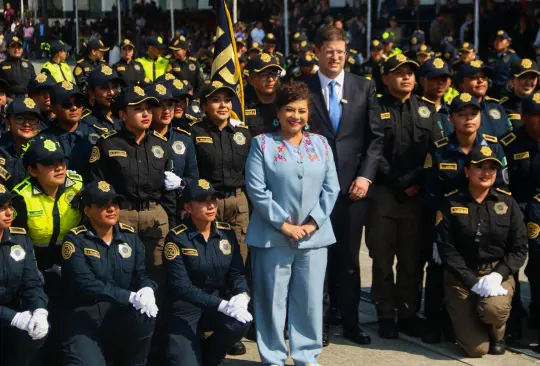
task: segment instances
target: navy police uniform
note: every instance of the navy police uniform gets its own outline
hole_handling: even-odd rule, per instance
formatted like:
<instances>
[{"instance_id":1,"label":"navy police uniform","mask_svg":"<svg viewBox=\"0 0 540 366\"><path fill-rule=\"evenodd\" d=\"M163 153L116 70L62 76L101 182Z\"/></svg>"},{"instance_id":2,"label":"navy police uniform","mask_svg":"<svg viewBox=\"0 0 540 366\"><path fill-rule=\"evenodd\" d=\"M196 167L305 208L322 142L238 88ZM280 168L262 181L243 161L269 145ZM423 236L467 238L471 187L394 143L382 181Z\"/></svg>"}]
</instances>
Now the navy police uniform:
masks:
<instances>
[{"instance_id":1,"label":"navy police uniform","mask_svg":"<svg viewBox=\"0 0 540 366\"><path fill-rule=\"evenodd\" d=\"M113 68L124 81L127 86L143 85L150 80L145 80L145 72L141 63L135 59L131 59L129 62L122 58L117 62L113 66ZM132 48L135 53L135 48L132 42L128 39L124 39L120 47L122 51L125 48Z\"/></svg>"},{"instance_id":2,"label":"navy police uniform","mask_svg":"<svg viewBox=\"0 0 540 366\"><path fill-rule=\"evenodd\" d=\"M28 85L32 79L34 79L36 75L33 64L27 58L8 56L2 63L0 66L0 79L7 81L9 86L6 92L7 95L12 97L26 94ZM12 35L7 41L6 44L8 48L15 44L22 46L22 39L16 35Z\"/></svg>"},{"instance_id":3,"label":"navy police uniform","mask_svg":"<svg viewBox=\"0 0 540 366\"><path fill-rule=\"evenodd\" d=\"M167 71L173 74L177 79L189 81L193 87L194 91L194 97L196 98L199 96L201 88L204 84L201 66L195 57L188 57L182 61L182 60L171 58L168 66ZM171 40L169 47L172 50L177 50L182 49L187 50L189 47L188 43L184 36L180 36Z\"/></svg>"},{"instance_id":4,"label":"navy police uniform","mask_svg":"<svg viewBox=\"0 0 540 366\"><path fill-rule=\"evenodd\" d=\"M75 83L80 89L84 93L86 93L86 79L90 72L95 68L107 63L103 59L97 60L92 60L87 57L84 58L79 60L76 65L73 71ZM89 41L86 47L89 53L92 50L98 50L104 52L109 51L109 48L105 46L101 40L96 39Z\"/></svg>"},{"instance_id":5,"label":"navy police uniform","mask_svg":"<svg viewBox=\"0 0 540 366\"><path fill-rule=\"evenodd\" d=\"M510 72L513 65L521 61L520 57L512 49L508 49L501 53L494 51L489 57L487 63L491 70L491 76L492 84L489 93L496 98L500 98L504 95L508 81L510 77ZM509 34L502 30L498 30L496 37L511 40Z\"/></svg>"}]
</instances>

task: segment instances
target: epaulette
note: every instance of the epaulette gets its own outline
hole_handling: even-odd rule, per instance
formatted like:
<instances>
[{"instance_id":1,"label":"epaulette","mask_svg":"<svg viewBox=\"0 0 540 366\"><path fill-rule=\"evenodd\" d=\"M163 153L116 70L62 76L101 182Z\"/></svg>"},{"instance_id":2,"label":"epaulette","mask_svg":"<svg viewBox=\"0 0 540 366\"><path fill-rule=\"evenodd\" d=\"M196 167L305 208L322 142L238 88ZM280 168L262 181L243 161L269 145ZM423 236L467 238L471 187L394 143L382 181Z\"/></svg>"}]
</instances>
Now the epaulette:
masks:
<instances>
[{"instance_id":1,"label":"epaulette","mask_svg":"<svg viewBox=\"0 0 540 366\"><path fill-rule=\"evenodd\" d=\"M82 62L86 59L82 58L81 59L77 61L77 64Z\"/></svg>"},{"instance_id":2,"label":"epaulette","mask_svg":"<svg viewBox=\"0 0 540 366\"><path fill-rule=\"evenodd\" d=\"M9 230L11 234L16 234L25 235L27 233L25 229L20 227L10 227Z\"/></svg>"},{"instance_id":3,"label":"epaulette","mask_svg":"<svg viewBox=\"0 0 540 366\"><path fill-rule=\"evenodd\" d=\"M536 194L538 195L534 196L534 199L539 202L540 202L540 194Z\"/></svg>"},{"instance_id":4,"label":"epaulette","mask_svg":"<svg viewBox=\"0 0 540 366\"><path fill-rule=\"evenodd\" d=\"M512 132L501 138L501 143L505 146L507 146L517 138L515 134Z\"/></svg>"},{"instance_id":5,"label":"epaulette","mask_svg":"<svg viewBox=\"0 0 540 366\"><path fill-rule=\"evenodd\" d=\"M448 144L448 138L446 137L437 141L435 141L435 146L438 148L445 146Z\"/></svg>"},{"instance_id":6,"label":"epaulette","mask_svg":"<svg viewBox=\"0 0 540 366\"><path fill-rule=\"evenodd\" d=\"M192 121L194 122L189 123L190 128L191 127L198 123L202 121L203 120L198 119L196 120Z\"/></svg>"},{"instance_id":7,"label":"epaulette","mask_svg":"<svg viewBox=\"0 0 540 366\"><path fill-rule=\"evenodd\" d=\"M507 101L509 100L509 98L505 96L506 97L501 98L500 100L500 104L502 104Z\"/></svg>"},{"instance_id":8,"label":"epaulette","mask_svg":"<svg viewBox=\"0 0 540 366\"><path fill-rule=\"evenodd\" d=\"M173 232L177 235L178 235L187 230L187 226L183 224L180 225L176 227L171 230Z\"/></svg>"},{"instance_id":9,"label":"epaulette","mask_svg":"<svg viewBox=\"0 0 540 366\"><path fill-rule=\"evenodd\" d=\"M508 119L511 120L519 120L521 119L521 115L517 113L510 113L512 114L508 114Z\"/></svg>"},{"instance_id":10,"label":"epaulette","mask_svg":"<svg viewBox=\"0 0 540 366\"><path fill-rule=\"evenodd\" d=\"M196 58L192 56L191 56L188 58L192 61L197 61L197 58Z\"/></svg>"},{"instance_id":11,"label":"epaulette","mask_svg":"<svg viewBox=\"0 0 540 366\"><path fill-rule=\"evenodd\" d=\"M421 99L422 100L434 105L435 105L435 102L431 100L426 98L427 97L422 96Z\"/></svg>"},{"instance_id":12,"label":"epaulette","mask_svg":"<svg viewBox=\"0 0 540 366\"><path fill-rule=\"evenodd\" d=\"M183 129L179 127L176 127L176 130L180 132L189 135L187 136L191 136L191 133L186 130Z\"/></svg>"},{"instance_id":13,"label":"epaulette","mask_svg":"<svg viewBox=\"0 0 540 366\"><path fill-rule=\"evenodd\" d=\"M238 128L248 129L248 126L244 123L234 126Z\"/></svg>"},{"instance_id":14,"label":"epaulette","mask_svg":"<svg viewBox=\"0 0 540 366\"><path fill-rule=\"evenodd\" d=\"M444 197L448 197L455 194L460 190L456 189L452 191L445 194L444 193Z\"/></svg>"},{"instance_id":15,"label":"epaulette","mask_svg":"<svg viewBox=\"0 0 540 366\"><path fill-rule=\"evenodd\" d=\"M495 190L503 194L510 196L512 195L511 192L506 191L499 188L495 188Z\"/></svg>"},{"instance_id":16,"label":"epaulette","mask_svg":"<svg viewBox=\"0 0 540 366\"><path fill-rule=\"evenodd\" d=\"M216 228L226 230L232 230L230 224L221 222L216 222Z\"/></svg>"},{"instance_id":17,"label":"epaulette","mask_svg":"<svg viewBox=\"0 0 540 366\"><path fill-rule=\"evenodd\" d=\"M130 233L135 233L135 229L131 226L121 222L120 221L119 226L122 231L132 232Z\"/></svg>"},{"instance_id":18,"label":"epaulette","mask_svg":"<svg viewBox=\"0 0 540 366\"><path fill-rule=\"evenodd\" d=\"M21 57L21 60L24 61L31 61L29 59L25 57Z\"/></svg>"},{"instance_id":19,"label":"epaulette","mask_svg":"<svg viewBox=\"0 0 540 366\"><path fill-rule=\"evenodd\" d=\"M66 175L67 175L67 177L73 180L76 180L82 182L83 180L82 176L74 172L70 172L68 171Z\"/></svg>"},{"instance_id":20,"label":"epaulette","mask_svg":"<svg viewBox=\"0 0 540 366\"><path fill-rule=\"evenodd\" d=\"M278 56L283 57L283 54L281 52L277 51L276 54Z\"/></svg>"},{"instance_id":21,"label":"epaulette","mask_svg":"<svg viewBox=\"0 0 540 366\"><path fill-rule=\"evenodd\" d=\"M154 136L155 136L163 140L163 141L167 142L167 138L160 134L154 130L152 132Z\"/></svg>"},{"instance_id":22,"label":"epaulette","mask_svg":"<svg viewBox=\"0 0 540 366\"><path fill-rule=\"evenodd\" d=\"M16 185L13 189L14 192L19 193L25 190L26 189L31 187L31 184L29 180L27 178L20 183Z\"/></svg>"},{"instance_id":23,"label":"epaulette","mask_svg":"<svg viewBox=\"0 0 540 366\"><path fill-rule=\"evenodd\" d=\"M91 126L97 129L106 133L109 132L109 129L105 128L106 127L101 127L94 124Z\"/></svg>"},{"instance_id":24,"label":"epaulette","mask_svg":"<svg viewBox=\"0 0 540 366\"><path fill-rule=\"evenodd\" d=\"M8 170L7 171L4 167L0 166L0 177L4 179L4 181L8 181L11 177L11 175ZM5 162L4 163L5 165Z\"/></svg>"},{"instance_id":25,"label":"epaulette","mask_svg":"<svg viewBox=\"0 0 540 366\"><path fill-rule=\"evenodd\" d=\"M89 110L84 110L82 115L81 118L82 119L88 117L90 114L91 116L91 111Z\"/></svg>"},{"instance_id":26,"label":"epaulette","mask_svg":"<svg viewBox=\"0 0 540 366\"><path fill-rule=\"evenodd\" d=\"M494 136L486 134L482 134L482 137L487 141L493 143L498 143L498 138Z\"/></svg>"},{"instance_id":27,"label":"epaulette","mask_svg":"<svg viewBox=\"0 0 540 366\"><path fill-rule=\"evenodd\" d=\"M118 133L116 130L111 130L107 132L102 135L101 138L106 139Z\"/></svg>"},{"instance_id":28,"label":"epaulette","mask_svg":"<svg viewBox=\"0 0 540 366\"><path fill-rule=\"evenodd\" d=\"M513 49L509 49L508 52L511 53L515 53L517 52Z\"/></svg>"},{"instance_id":29,"label":"epaulette","mask_svg":"<svg viewBox=\"0 0 540 366\"><path fill-rule=\"evenodd\" d=\"M498 99L487 96L484 97L484 98L489 101L494 101L492 102L500 103L500 100Z\"/></svg>"},{"instance_id":30,"label":"epaulette","mask_svg":"<svg viewBox=\"0 0 540 366\"><path fill-rule=\"evenodd\" d=\"M359 52L357 50L353 49L349 49L349 53L353 54L357 54Z\"/></svg>"},{"instance_id":31,"label":"epaulette","mask_svg":"<svg viewBox=\"0 0 540 366\"><path fill-rule=\"evenodd\" d=\"M87 228L83 225L76 227L70 230L70 231L76 235L87 231Z\"/></svg>"},{"instance_id":32,"label":"epaulette","mask_svg":"<svg viewBox=\"0 0 540 366\"><path fill-rule=\"evenodd\" d=\"M172 56L170 53L168 56L167 54L164 58L168 59L169 61L172 57Z\"/></svg>"}]
</instances>

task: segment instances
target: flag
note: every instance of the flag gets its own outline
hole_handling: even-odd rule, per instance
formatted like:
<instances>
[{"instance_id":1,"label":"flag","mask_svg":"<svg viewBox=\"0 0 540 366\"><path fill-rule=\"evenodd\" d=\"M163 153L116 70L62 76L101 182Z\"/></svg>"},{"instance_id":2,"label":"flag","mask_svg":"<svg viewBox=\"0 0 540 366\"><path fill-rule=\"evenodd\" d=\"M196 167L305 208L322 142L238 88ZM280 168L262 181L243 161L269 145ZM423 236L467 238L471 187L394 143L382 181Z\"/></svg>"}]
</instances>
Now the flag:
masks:
<instances>
[{"instance_id":1,"label":"flag","mask_svg":"<svg viewBox=\"0 0 540 366\"><path fill-rule=\"evenodd\" d=\"M225 0L217 0L214 2L217 18L217 25L214 48L214 60L212 65L211 76L212 81L219 81L236 91L236 98L233 99L233 118L244 121L244 94L242 76L234 37L232 21Z\"/></svg>"}]
</instances>

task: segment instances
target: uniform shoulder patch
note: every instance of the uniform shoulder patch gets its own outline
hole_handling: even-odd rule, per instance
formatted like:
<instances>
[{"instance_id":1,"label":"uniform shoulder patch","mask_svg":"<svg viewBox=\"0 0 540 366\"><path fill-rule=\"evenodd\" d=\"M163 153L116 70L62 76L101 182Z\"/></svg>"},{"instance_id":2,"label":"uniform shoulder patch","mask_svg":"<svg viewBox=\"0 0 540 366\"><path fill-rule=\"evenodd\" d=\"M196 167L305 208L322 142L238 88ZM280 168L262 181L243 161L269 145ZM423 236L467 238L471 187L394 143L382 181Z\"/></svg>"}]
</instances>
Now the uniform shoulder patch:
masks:
<instances>
[{"instance_id":1,"label":"uniform shoulder patch","mask_svg":"<svg viewBox=\"0 0 540 366\"><path fill-rule=\"evenodd\" d=\"M448 144L448 138L446 137L437 141L435 141L435 146L438 148L445 146Z\"/></svg>"},{"instance_id":2,"label":"uniform shoulder patch","mask_svg":"<svg viewBox=\"0 0 540 366\"><path fill-rule=\"evenodd\" d=\"M109 131L103 134L102 137L104 139L106 139L118 133L116 130L113 130Z\"/></svg>"},{"instance_id":3,"label":"uniform shoulder patch","mask_svg":"<svg viewBox=\"0 0 540 366\"><path fill-rule=\"evenodd\" d=\"M104 132L104 134L108 133L110 131L107 128L98 126L94 124L93 123L92 127L100 131Z\"/></svg>"},{"instance_id":4,"label":"uniform shoulder patch","mask_svg":"<svg viewBox=\"0 0 540 366\"><path fill-rule=\"evenodd\" d=\"M500 100L498 99L487 96L485 96L485 99L489 101L495 102L496 103L500 103Z\"/></svg>"},{"instance_id":5,"label":"uniform shoulder patch","mask_svg":"<svg viewBox=\"0 0 540 366\"><path fill-rule=\"evenodd\" d=\"M153 135L157 137L166 142L167 142L167 138L155 131L152 131Z\"/></svg>"},{"instance_id":6,"label":"uniform shoulder patch","mask_svg":"<svg viewBox=\"0 0 540 366\"><path fill-rule=\"evenodd\" d=\"M9 230L11 234L15 234L24 235L27 233L25 229L20 227L10 227Z\"/></svg>"},{"instance_id":7,"label":"uniform shoulder patch","mask_svg":"<svg viewBox=\"0 0 540 366\"><path fill-rule=\"evenodd\" d=\"M423 96L422 95L421 100L422 100L431 104L435 105L435 102Z\"/></svg>"},{"instance_id":8,"label":"uniform shoulder patch","mask_svg":"<svg viewBox=\"0 0 540 366\"><path fill-rule=\"evenodd\" d=\"M501 98L499 102L500 104L504 104L505 102L509 100L509 98L505 96L506 97Z\"/></svg>"},{"instance_id":9,"label":"uniform shoulder patch","mask_svg":"<svg viewBox=\"0 0 540 366\"><path fill-rule=\"evenodd\" d=\"M130 233L135 233L135 229L131 226L121 222L120 221L119 226L122 231L132 232Z\"/></svg>"},{"instance_id":10,"label":"uniform shoulder patch","mask_svg":"<svg viewBox=\"0 0 540 366\"><path fill-rule=\"evenodd\" d=\"M192 56L191 56L188 58L192 61L197 61L197 58L196 58Z\"/></svg>"},{"instance_id":11,"label":"uniform shoulder patch","mask_svg":"<svg viewBox=\"0 0 540 366\"><path fill-rule=\"evenodd\" d=\"M191 127L202 121L203 120L194 120L193 122L189 123L190 128Z\"/></svg>"},{"instance_id":12,"label":"uniform shoulder patch","mask_svg":"<svg viewBox=\"0 0 540 366\"><path fill-rule=\"evenodd\" d=\"M177 235L178 235L187 230L187 226L183 224L180 225L176 227L171 230L173 232Z\"/></svg>"},{"instance_id":13,"label":"uniform shoulder patch","mask_svg":"<svg viewBox=\"0 0 540 366\"><path fill-rule=\"evenodd\" d=\"M504 146L508 146L511 143L517 138L515 134L513 132L508 134L502 138L501 137L501 142Z\"/></svg>"},{"instance_id":14,"label":"uniform shoulder patch","mask_svg":"<svg viewBox=\"0 0 540 366\"><path fill-rule=\"evenodd\" d=\"M505 195L510 196L512 195L511 192L509 192L499 188L495 188L496 191Z\"/></svg>"},{"instance_id":15,"label":"uniform shoulder patch","mask_svg":"<svg viewBox=\"0 0 540 366\"><path fill-rule=\"evenodd\" d=\"M76 227L70 230L70 231L76 235L87 231L87 228L83 225Z\"/></svg>"},{"instance_id":16,"label":"uniform shoulder patch","mask_svg":"<svg viewBox=\"0 0 540 366\"><path fill-rule=\"evenodd\" d=\"M186 130L179 127L177 127L176 130L189 136L191 136L191 133Z\"/></svg>"},{"instance_id":17,"label":"uniform shoulder patch","mask_svg":"<svg viewBox=\"0 0 540 366\"><path fill-rule=\"evenodd\" d=\"M16 185L13 189L14 192L19 193L23 192L26 189L31 188L31 184L28 179L27 179L22 182Z\"/></svg>"},{"instance_id":18,"label":"uniform shoulder patch","mask_svg":"<svg viewBox=\"0 0 540 366\"><path fill-rule=\"evenodd\" d=\"M455 194L460 190L456 189L452 191L444 194L445 197L447 197L451 196Z\"/></svg>"},{"instance_id":19,"label":"uniform shoulder patch","mask_svg":"<svg viewBox=\"0 0 540 366\"><path fill-rule=\"evenodd\" d=\"M81 63L86 59L82 58L78 60L77 63Z\"/></svg>"},{"instance_id":20,"label":"uniform shoulder patch","mask_svg":"<svg viewBox=\"0 0 540 366\"><path fill-rule=\"evenodd\" d=\"M494 136L486 134L482 134L482 137L487 141L493 143L498 143L498 138Z\"/></svg>"},{"instance_id":21,"label":"uniform shoulder patch","mask_svg":"<svg viewBox=\"0 0 540 366\"><path fill-rule=\"evenodd\" d=\"M219 229L228 230L232 230L232 226L231 228L230 224L221 222L216 222L216 227Z\"/></svg>"}]
</instances>

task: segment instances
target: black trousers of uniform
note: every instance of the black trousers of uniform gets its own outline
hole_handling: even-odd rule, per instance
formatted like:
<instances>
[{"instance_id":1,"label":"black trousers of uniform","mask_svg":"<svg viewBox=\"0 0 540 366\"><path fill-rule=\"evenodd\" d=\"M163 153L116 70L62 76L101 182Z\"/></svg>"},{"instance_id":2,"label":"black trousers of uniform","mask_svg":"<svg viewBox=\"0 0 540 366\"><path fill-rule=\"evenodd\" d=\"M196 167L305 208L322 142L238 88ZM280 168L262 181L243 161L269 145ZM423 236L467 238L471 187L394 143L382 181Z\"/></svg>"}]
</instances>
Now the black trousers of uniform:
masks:
<instances>
[{"instance_id":1,"label":"black trousers of uniform","mask_svg":"<svg viewBox=\"0 0 540 366\"><path fill-rule=\"evenodd\" d=\"M234 344L242 339L250 327L251 323L244 324L233 318L220 313L215 309L203 309L193 304L177 300L172 307L171 313L167 315L168 330L167 335L167 365L174 366L217 366L225 357L227 352ZM203 332L213 331L212 335L205 339L203 337Z\"/></svg>"},{"instance_id":2,"label":"black trousers of uniform","mask_svg":"<svg viewBox=\"0 0 540 366\"><path fill-rule=\"evenodd\" d=\"M29 366L36 357L45 343L47 337L34 341L27 332L11 326L0 327L0 365L5 366Z\"/></svg>"},{"instance_id":3,"label":"black trousers of uniform","mask_svg":"<svg viewBox=\"0 0 540 366\"><path fill-rule=\"evenodd\" d=\"M354 201L350 200L348 196L340 193L331 215L331 219L337 243L328 247L328 261L324 286L323 301L323 324L329 324L328 312L333 306L338 308L342 318L342 322L345 327L354 328L358 327L358 316L361 288L359 255L365 215L369 204L369 199Z\"/></svg>"},{"instance_id":4,"label":"black trousers of uniform","mask_svg":"<svg viewBox=\"0 0 540 366\"><path fill-rule=\"evenodd\" d=\"M145 366L149 352L155 324L155 318L150 318L146 315L142 314L130 305L124 306L106 302L99 302L88 306L83 306L70 310L65 317L61 343L62 348L61 365L66 366L106 366L106 361L114 361L115 366Z\"/></svg>"}]
</instances>

